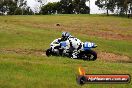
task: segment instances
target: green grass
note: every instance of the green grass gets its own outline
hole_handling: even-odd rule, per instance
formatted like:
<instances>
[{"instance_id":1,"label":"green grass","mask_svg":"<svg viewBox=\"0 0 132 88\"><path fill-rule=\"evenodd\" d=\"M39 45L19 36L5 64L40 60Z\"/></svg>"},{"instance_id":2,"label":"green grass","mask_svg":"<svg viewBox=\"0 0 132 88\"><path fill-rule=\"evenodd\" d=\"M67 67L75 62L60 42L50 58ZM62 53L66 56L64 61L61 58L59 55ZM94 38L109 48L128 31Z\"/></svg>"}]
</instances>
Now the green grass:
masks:
<instances>
[{"instance_id":1,"label":"green grass","mask_svg":"<svg viewBox=\"0 0 132 88\"><path fill-rule=\"evenodd\" d=\"M130 74L132 77L132 68L131 63L122 62L111 62L103 60L99 58L93 62L89 61L77 60L73 60L69 58L57 57L47 57L40 54L36 54L32 53L32 54L23 53L25 50L30 51L35 50L35 51L39 50L41 51L46 50L49 46L50 42L57 38L61 36L61 31L70 31L74 35L83 41L91 41L95 42L98 46L94 51L103 52L108 52L113 53L118 55L122 55L130 57L130 62L132 61L132 40L124 40L122 39L118 40L118 38L112 39L106 39L97 35L93 36L86 33L84 31L91 32L95 32L97 31L102 32L106 31L107 32L111 31L114 35L115 32L124 35L131 35L132 31L132 20L123 18L115 17L110 17L94 15L47 15L43 16L0 16L0 88L132 88L132 83L128 84L90 84L81 86L76 83L76 77L78 73L78 67L83 66L88 74ZM60 27L56 27L56 23L60 23L61 25Z\"/></svg>"},{"instance_id":2,"label":"green grass","mask_svg":"<svg viewBox=\"0 0 132 88\"><path fill-rule=\"evenodd\" d=\"M16 87L25 88L37 88L35 87L42 88L75 88L80 87L76 82L76 78L78 71L78 67L81 65L86 69L87 73L92 74L90 73L95 74L99 73L102 74L117 74L126 73L132 74L131 70L132 68L132 67L129 66L132 64L120 63L108 63L101 61L90 62L86 62L81 60L72 60L67 58L55 57L49 57L51 58L43 57L28 56L14 55L1 55L2 58L0 62L0 75L1 80L0 84L1 88L18 88ZM108 84L88 84L90 85L85 85L81 87L83 88L92 88L101 87L99 88L105 87L103 88L111 87L115 87L130 88L131 86L131 84L112 84L114 85Z\"/></svg>"}]
</instances>

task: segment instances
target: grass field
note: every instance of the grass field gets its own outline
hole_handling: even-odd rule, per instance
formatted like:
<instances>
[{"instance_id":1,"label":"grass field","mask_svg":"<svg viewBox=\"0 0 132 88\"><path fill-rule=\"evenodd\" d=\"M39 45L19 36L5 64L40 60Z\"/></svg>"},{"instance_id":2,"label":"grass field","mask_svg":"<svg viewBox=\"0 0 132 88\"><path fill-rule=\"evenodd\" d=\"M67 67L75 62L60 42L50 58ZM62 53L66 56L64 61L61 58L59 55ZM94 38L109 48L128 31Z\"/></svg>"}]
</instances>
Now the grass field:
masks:
<instances>
[{"instance_id":1,"label":"grass field","mask_svg":"<svg viewBox=\"0 0 132 88\"><path fill-rule=\"evenodd\" d=\"M78 67L81 66L86 70L87 74L130 74L132 77L132 20L130 19L122 18L118 17L93 15L46 15L42 16L0 16L0 88L132 88L132 82L129 84L90 84L81 86L76 83L76 77L78 73ZM98 58L96 61L92 61L74 60L69 58L59 57L47 57L43 51L49 48L49 44L56 38L60 37L62 31L69 31L73 35L83 41L93 41L99 46L94 50L98 52ZM56 26L56 24L60 24L60 26Z\"/></svg>"}]
</instances>

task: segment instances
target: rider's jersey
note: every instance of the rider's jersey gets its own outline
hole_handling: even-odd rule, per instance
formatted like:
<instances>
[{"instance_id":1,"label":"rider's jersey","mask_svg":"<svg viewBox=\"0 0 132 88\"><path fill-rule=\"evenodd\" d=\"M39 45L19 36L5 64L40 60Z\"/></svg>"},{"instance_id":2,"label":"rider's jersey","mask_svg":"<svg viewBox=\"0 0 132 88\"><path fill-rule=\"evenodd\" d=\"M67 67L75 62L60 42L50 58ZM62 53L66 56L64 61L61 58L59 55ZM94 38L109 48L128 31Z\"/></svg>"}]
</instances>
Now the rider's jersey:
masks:
<instances>
[{"instance_id":1,"label":"rider's jersey","mask_svg":"<svg viewBox=\"0 0 132 88\"><path fill-rule=\"evenodd\" d=\"M72 36L70 36L66 42L67 44L67 49L70 48L72 48L73 52L74 50L79 51L77 50L81 49L82 45L81 39L80 41L79 39Z\"/></svg>"},{"instance_id":2,"label":"rider's jersey","mask_svg":"<svg viewBox=\"0 0 132 88\"><path fill-rule=\"evenodd\" d=\"M68 37L69 38L65 41L63 41L64 42L66 43L66 47L62 47L67 50L72 49L72 51L76 50L77 51L82 48L82 43L80 39L79 41L79 39L72 36ZM58 44L59 46L60 42L62 42L62 38L61 40L61 38L58 38L54 40L50 45Z\"/></svg>"},{"instance_id":3,"label":"rider's jersey","mask_svg":"<svg viewBox=\"0 0 132 88\"><path fill-rule=\"evenodd\" d=\"M82 48L82 44L83 44L79 39L72 36L68 37L69 38L65 41L62 41L62 38L55 39L51 44L50 44L52 48L50 48L54 51L55 51L55 47L58 46L62 49L63 49L63 53L72 52L72 58L77 58L77 54L79 50L80 51Z\"/></svg>"}]
</instances>

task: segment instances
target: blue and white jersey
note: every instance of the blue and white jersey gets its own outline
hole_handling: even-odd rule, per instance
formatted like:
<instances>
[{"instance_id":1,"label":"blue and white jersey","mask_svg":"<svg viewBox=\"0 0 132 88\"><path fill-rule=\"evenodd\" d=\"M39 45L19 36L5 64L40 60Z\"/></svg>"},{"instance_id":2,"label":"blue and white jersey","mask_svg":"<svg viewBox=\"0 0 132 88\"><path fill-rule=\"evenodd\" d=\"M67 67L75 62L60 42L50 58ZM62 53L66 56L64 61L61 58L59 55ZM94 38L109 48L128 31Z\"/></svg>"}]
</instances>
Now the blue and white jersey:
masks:
<instances>
[{"instance_id":1,"label":"blue and white jersey","mask_svg":"<svg viewBox=\"0 0 132 88\"><path fill-rule=\"evenodd\" d=\"M82 47L79 47L83 44L82 43L79 39L72 36L71 37L70 36L66 42L67 44L67 48L71 48L70 47L74 48L74 50L77 50Z\"/></svg>"}]
</instances>

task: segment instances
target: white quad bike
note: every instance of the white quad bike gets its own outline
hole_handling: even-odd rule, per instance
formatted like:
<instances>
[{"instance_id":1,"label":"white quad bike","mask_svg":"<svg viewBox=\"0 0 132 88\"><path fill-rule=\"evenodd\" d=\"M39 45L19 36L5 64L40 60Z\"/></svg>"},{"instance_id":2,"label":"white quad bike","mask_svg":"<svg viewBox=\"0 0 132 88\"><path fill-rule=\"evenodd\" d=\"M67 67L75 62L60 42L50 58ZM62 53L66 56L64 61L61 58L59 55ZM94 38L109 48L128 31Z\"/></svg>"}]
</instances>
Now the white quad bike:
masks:
<instances>
[{"instance_id":1,"label":"white quad bike","mask_svg":"<svg viewBox=\"0 0 132 88\"><path fill-rule=\"evenodd\" d=\"M96 48L98 46L94 43L90 42L84 42L82 45L81 51L80 49L77 55L77 59L81 59L85 60L94 61L97 59L97 53L96 52L92 50L92 48ZM59 44L51 44L49 49L46 50L46 55L49 56L65 56L71 58L72 54L72 52L70 50L66 51L65 50L67 45L65 41L62 41L64 42L60 42Z\"/></svg>"}]
</instances>

